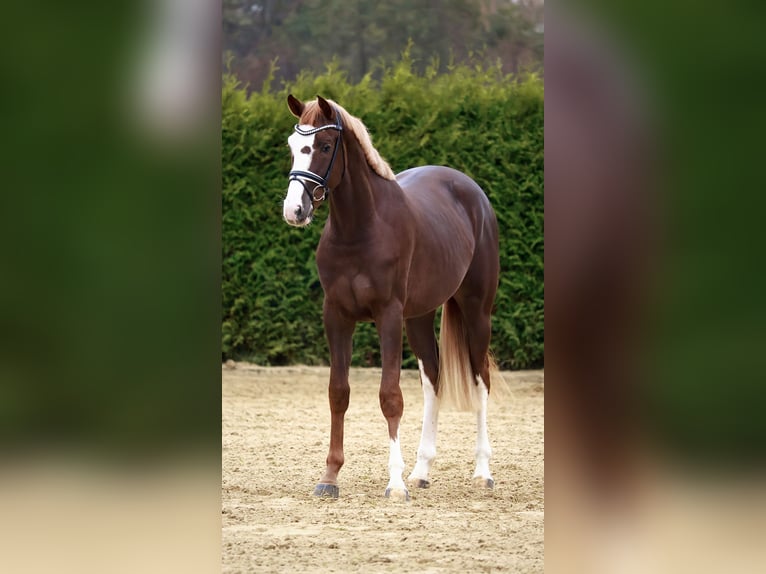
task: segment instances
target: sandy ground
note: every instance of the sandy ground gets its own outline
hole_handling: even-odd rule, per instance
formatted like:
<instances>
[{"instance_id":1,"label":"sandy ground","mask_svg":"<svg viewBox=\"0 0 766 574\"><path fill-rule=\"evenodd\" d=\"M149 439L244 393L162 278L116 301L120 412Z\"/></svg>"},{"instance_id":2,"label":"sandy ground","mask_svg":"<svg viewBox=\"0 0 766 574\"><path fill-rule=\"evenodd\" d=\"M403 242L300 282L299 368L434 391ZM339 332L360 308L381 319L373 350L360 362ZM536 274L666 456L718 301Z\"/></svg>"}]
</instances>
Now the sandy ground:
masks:
<instances>
[{"instance_id":1,"label":"sandy ground","mask_svg":"<svg viewBox=\"0 0 766 574\"><path fill-rule=\"evenodd\" d=\"M437 452L429 489L410 489L412 501L397 503L382 497L387 483L388 440L385 420L380 412L377 395L380 371L375 369L351 369L351 401L345 424L345 464L339 476L340 498L335 500L313 498L312 490L323 470L329 442L328 369L307 367L265 368L238 363L234 369L224 368L222 380L222 516L223 572L325 573L334 572L396 573L479 572L543 572L543 371L502 373L511 391L504 399L490 402L488 421L493 454L491 468L496 484L493 492L472 487L475 418L469 413L441 412ZM417 371L402 372L405 409L400 432L406 477L414 465L422 414L422 398Z\"/></svg>"}]
</instances>

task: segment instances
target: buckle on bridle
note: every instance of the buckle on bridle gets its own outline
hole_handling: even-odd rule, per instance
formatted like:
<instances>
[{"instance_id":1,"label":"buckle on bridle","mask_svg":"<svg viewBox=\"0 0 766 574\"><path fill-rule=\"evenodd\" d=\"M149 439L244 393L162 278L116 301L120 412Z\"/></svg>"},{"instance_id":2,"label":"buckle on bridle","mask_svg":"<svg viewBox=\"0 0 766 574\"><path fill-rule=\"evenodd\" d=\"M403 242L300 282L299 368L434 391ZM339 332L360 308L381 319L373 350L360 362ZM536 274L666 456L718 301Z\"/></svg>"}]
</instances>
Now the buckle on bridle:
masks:
<instances>
[{"instance_id":1,"label":"buckle on bridle","mask_svg":"<svg viewBox=\"0 0 766 574\"><path fill-rule=\"evenodd\" d=\"M309 195L310 199L317 202L325 200L329 191L326 178L323 178L311 172L294 170L289 173L289 181L298 181L303 187L305 193ZM317 185L311 191L307 184L309 181ZM318 189L322 190L321 195L317 195L317 191Z\"/></svg>"},{"instance_id":2,"label":"buckle on bridle","mask_svg":"<svg viewBox=\"0 0 766 574\"><path fill-rule=\"evenodd\" d=\"M311 194L313 201L321 202L325 200L327 196L328 190L326 186L321 185L317 185L314 189ZM320 197L316 195L317 189L322 189Z\"/></svg>"}]
</instances>

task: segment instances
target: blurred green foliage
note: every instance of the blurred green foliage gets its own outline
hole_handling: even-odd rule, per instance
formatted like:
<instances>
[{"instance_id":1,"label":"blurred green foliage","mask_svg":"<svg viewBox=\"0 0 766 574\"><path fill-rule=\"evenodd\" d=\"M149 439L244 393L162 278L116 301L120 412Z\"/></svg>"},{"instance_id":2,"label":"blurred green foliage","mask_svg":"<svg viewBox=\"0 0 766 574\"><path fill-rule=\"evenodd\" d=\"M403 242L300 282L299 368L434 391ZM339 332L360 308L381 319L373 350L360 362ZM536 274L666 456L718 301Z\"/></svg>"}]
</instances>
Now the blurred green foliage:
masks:
<instances>
[{"instance_id":1,"label":"blurred green foliage","mask_svg":"<svg viewBox=\"0 0 766 574\"><path fill-rule=\"evenodd\" d=\"M220 240L217 166L219 155L218 125L214 113L185 114L172 133L163 125L149 124L136 94L143 92L137 69L142 57L155 64L165 55L151 52L152 33L142 3L116 1L107 6L17 4L4 13L0 67L4 81L0 110L4 134L0 202L0 448L5 454L26 449L55 450L80 449L116 459L155 456L164 461L169 449L204 449L219 461L220 444ZM199 96L210 94L216 115L219 85L199 85Z\"/></svg>"},{"instance_id":2,"label":"blurred green foliage","mask_svg":"<svg viewBox=\"0 0 766 574\"><path fill-rule=\"evenodd\" d=\"M535 1L497 0L368 0L223 0L223 52L233 56L232 71L243 81L259 86L267 76L273 59L278 58L277 80L293 81L302 70L322 74L327 61L336 58L354 83L370 72L377 78L380 64L396 61L411 38L416 43L410 48L415 59L414 68L422 73L434 55L440 59L439 72L446 72L450 62L469 62L472 54L482 53L489 62L499 58L505 72L543 68L543 3Z\"/></svg>"},{"instance_id":3,"label":"blurred green foliage","mask_svg":"<svg viewBox=\"0 0 766 574\"><path fill-rule=\"evenodd\" d=\"M493 322L493 351L502 368L529 368L543 366L543 266L543 80L531 73L517 78L503 74L499 65L454 65L447 74L438 74L438 63L418 74L407 50L399 62L385 70L379 83L368 74L358 83L350 83L346 72L333 62L321 76L305 73L281 89L273 89L269 80L249 94L233 75L224 76L222 100L222 197L223 205L222 350L224 358L242 358L262 364L326 364L329 358L321 317L323 295L316 269L314 254L328 210L323 205L310 228L298 230L284 224L281 210L291 158L285 143L295 122L285 103L288 92L304 100L319 94L335 100L364 121L376 146L396 172L415 166L431 164L453 166L475 179L488 195L496 211L500 227L501 276ZM379 365L378 341L373 324L360 324L355 332L353 365ZM415 358L405 348L404 367L416 367Z\"/></svg>"}]
</instances>

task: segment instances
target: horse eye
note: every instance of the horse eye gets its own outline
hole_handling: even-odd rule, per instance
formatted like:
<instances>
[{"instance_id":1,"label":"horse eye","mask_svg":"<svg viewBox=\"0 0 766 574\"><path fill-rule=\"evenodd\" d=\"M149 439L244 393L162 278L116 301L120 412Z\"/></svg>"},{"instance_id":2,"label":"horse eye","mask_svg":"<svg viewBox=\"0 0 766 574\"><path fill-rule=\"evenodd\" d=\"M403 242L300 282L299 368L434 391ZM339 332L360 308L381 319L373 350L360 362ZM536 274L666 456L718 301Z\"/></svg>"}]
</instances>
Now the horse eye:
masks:
<instances>
[{"instance_id":1,"label":"horse eye","mask_svg":"<svg viewBox=\"0 0 766 574\"><path fill-rule=\"evenodd\" d=\"M329 144L324 144L322 147L322 152L326 153L330 151L331 147Z\"/></svg>"}]
</instances>

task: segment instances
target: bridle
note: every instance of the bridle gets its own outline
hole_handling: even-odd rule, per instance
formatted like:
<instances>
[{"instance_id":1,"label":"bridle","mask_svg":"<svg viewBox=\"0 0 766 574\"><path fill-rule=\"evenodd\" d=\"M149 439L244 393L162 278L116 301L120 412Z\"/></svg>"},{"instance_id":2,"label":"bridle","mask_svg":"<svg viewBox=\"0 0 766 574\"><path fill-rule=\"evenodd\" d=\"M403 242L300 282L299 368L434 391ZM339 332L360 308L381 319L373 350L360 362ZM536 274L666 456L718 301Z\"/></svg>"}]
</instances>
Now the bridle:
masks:
<instances>
[{"instance_id":1,"label":"bridle","mask_svg":"<svg viewBox=\"0 0 766 574\"><path fill-rule=\"evenodd\" d=\"M294 127L294 131L299 134L305 136L312 135L325 130L332 129L337 130L339 134L336 140L331 160L324 177L310 171L292 170L289 173L289 181L298 181L303 187L313 201L320 202L325 200L330 190L328 179L330 177L342 138L341 135L343 128L341 117L338 109L335 108L336 123L308 129L304 129L298 123ZM309 191L306 181L309 181L316 184L313 191ZM316 191L322 189L321 195L317 196Z\"/></svg>"}]
</instances>

